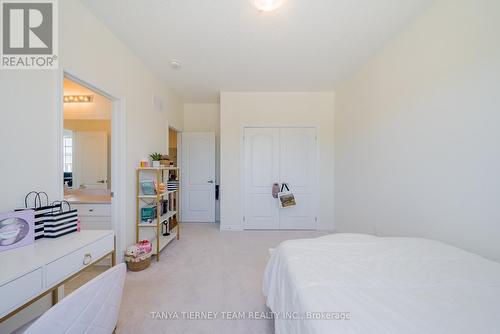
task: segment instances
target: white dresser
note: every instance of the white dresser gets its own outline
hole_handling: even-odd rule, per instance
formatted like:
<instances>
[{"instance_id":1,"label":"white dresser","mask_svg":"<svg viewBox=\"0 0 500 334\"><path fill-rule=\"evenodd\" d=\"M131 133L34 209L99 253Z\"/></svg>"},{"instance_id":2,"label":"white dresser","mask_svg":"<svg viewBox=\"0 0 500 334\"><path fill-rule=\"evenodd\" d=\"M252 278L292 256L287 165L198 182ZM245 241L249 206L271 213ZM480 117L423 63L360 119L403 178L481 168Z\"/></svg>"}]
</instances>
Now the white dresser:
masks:
<instances>
[{"instance_id":1,"label":"white dresser","mask_svg":"<svg viewBox=\"0 0 500 334\"><path fill-rule=\"evenodd\" d=\"M115 247L114 232L110 230L85 230L55 239L43 239L29 246L14 249L0 253L0 323L5 320L33 302L49 293L53 293L53 304L58 301L57 288L89 266L110 255L112 259L112 265L115 265Z\"/></svg>"}]
</instances>

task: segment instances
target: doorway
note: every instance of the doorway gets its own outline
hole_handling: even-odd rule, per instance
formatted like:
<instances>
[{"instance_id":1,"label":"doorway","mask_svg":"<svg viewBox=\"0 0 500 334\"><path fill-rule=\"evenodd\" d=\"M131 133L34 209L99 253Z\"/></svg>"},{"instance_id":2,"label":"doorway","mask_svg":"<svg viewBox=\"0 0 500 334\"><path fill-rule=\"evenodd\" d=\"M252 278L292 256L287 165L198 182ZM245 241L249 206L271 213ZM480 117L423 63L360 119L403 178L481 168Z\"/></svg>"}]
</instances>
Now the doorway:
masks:
<instances>
[{"instance_id":1,"label":"doorway","mask_svg":"<svg viewBox=\"0 0 500 334\"><path fill-rule=\"evenodd\" d=\"M119 223L125 221L125 204L124 187L126 179L125 166L125 100L105 91L64 70L61 76L59 90L61 104L59 110L59 132L60 182L60 196L73 202L72 206L84 206L79 212L82 229L113 229L115 233L117 262L122 262L125 245L125 228ZM78 167L79 161L78 155L81 150L81 159L87 156L100 157L89 166L84 164L83 169ZM84 190L91 194L90 199L86 198L82 201L78 198L71 198L71 192L77 190ZM86 109L90 109L91 103L100 108L93 107L93 112L87 112L87 119L78 120L79 124L75 125L76 119L84 116L76 116ZM99 150L93 150L96 145L106 147ZM96 211L92 205L100 205ZM76 98L82 102L75 102Z\"/></svg>"},{"instance_id":2,"label":"doorway","mask_svg":"<svg viewBox=\"0 0 500 334\"><path fill-rule=\"evenodd\" d=\"M92 201L93 196L99 196L99 202L103 202L104 197L111 205L111 143L112 101L106 97L65 77L64 82L64 129L63 150L64 172L64 195L70 199L86 197L87 201Z\"/></svg>"},{"instance_id":3,"label":"doorway","mask_svg":"<svg viewBox=\"0 0 500 334\"><path fill-rule=\"evenodd\" d=\"M244 128L244 186L244 229L260 229L281 230L279 229L313 230L317 229L317 158L317 145L316 128L254 128ZM279 208L278 199L273 197L273 186L276 182L280 189L285 183L296 199L296 205L288 208Z\"/></svg>"}]
</instances>

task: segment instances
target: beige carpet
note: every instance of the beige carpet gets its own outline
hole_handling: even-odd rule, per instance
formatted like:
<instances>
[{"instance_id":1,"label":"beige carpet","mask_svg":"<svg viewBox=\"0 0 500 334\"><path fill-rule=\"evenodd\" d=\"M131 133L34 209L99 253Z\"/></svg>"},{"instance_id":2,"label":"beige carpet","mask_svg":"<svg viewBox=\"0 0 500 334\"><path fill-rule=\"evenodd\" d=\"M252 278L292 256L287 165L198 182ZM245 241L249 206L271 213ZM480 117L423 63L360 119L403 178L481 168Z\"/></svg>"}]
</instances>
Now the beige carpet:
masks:
<instances>
[{"instance_id":1,"label":"beige carpet","mask_svg":"<svg viewBox=\"0 0 500 334\"><path fill-rule=\"evenodd\" d=\"M266 231L220 232L217 224L182 224L181 240L172 242L162 253L159 262L154 261L151 267L141 272L128 272L122 303L117 333L148 333L189 334L205 333L224 334L247 334L274 333L273 320L222 320L220 313L215 320L191 320L182 318L197 318L194 314L188 315L187 312L238 312L267 311L262 293L262 276L269 256L268 249L275 247L282 241L290 239L316 237L323 233L308 231ZM151 312L172 312L162 314L163 319L153 319Z\"/></svg>"}]
</instances>

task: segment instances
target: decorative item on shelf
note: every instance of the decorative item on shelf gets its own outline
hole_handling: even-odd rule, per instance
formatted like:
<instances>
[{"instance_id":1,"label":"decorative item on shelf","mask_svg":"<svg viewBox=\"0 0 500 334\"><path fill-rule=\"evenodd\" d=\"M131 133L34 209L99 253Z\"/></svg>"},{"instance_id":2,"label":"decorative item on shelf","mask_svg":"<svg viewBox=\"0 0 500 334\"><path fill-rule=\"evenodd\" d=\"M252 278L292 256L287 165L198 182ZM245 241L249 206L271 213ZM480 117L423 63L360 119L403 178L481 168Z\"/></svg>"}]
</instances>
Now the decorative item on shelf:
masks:
<instances>
[{"instance_id":1,"label":"decorative item on shelf","mask_svg":"<svg viewBox=\"0 0 500 334\"><path fill-rule=\"evenodd\" d=\"M167 190L170 191L174 191L178 189L179 185L178 181L176 180L169 180L167 183Z\"/></svg>"},{"instance_id":2,"label":"decorative item on shelf","mask_svg":"<svg viewBox=\"0 0 500 334\"><path fill-rule=\"evenodd\" d=\"M156 194L154 181L152 180L141 180L140 183L142 194L147 196L154 195Z\"/></svg>"},{"instance_id":3,"label":"decorative item on shelf","mask_svg":"<svg viewBox=\"0 0 500 334\"><path fill-rule=\"evenodd\" d=\"M163 221L162 224L161 231L163 236L169 236L170 234L170 230L169 221ZM165 226L165 232L163 229Z\"/></svg>"},{"instance_id":4,"label":"decorative item on shelf","mask_svg":"<svg viewBox=\"0 0 500 334\"><path fill-rule=\"evenodd\" d=\"M148 207L145 207L141 208L141 222L146 223L150 223L155 219L157 214L157 210L156 206L152 206Z\"/></svg>"},{"instance_id":5,"label":"decorative item on shelf","mask_svg":"<svg viewBox=\"0 0 500 334\"><path fill-rule=\"evenodd\" d=\"M161 167L160 166L160 161L162 158L162 154L156 152L151 154L150 153L150 157L152 161L152 167L157 168Z\"/></svg>"},{"instance_id":6,"label":"decorative item on shelf","mask_svg":"<svg viewBox=\"0 0 500 334\"><path fill-rule=\"evenodd\" d=\"M167 213L168 211L168 199L163 199L160 204L161 206L161 214L163 215Z\"/></svg>"},{"instance_id":7,"label":"decorative item on shelf","mask_svg":"<svg viewBox=\"0 0 500 334\"><path fill-rule=\"evenodd\" d=\"M141 271L149 267L151 263L151 254L152 256L151 248L152 250L151 244L149 241L149 248L144 240L141 240L140 242L127 248L125 256L125 260L127 264L128 269L131 271ZM149 251L147 251L148 247Z\"/></svg>"},{"instance_id":8,"label":"decorative item on shelf","mask_svg":"<svg viewBox=\"0 0 500 334\"><path fill-rule=\"evenodd\" d=\"M162 194L166 192L167 188L164 183L161 183L158 185L157 186L155 181L155 187L157 194Z\"/></svg>"},{"instance_id":9,"label":"decorative item on shelf","mask_svg":"<svg viewBox=\"0 0 500 334\"><path fill-rule=\"evenodd\" d=\"M52 211L46 215L45 221L44 232L44 238L57 238L78 231L78 209L71 209L70 203L66 201L57 201L52 203L53 207L54 206Z\"/></svg>"},{"instance_id":10,"label":"decorative item on shelf","mask_svg":"<svg viewBox=\"0 0 500 334\"><path fill-rule=\"evenodd\" d=\"M4 213L0 214L0 252L3 251L32 244L34 241L34 220L35 215L33 210L24 210L22 211L17 211Z\"/></svg>"},{"instance_id":11,"label":"decorative item on shelf","mask_svg":"<svg viewBox=\"0 0 500 334\"><path fill-rule=\"evenodd\" d=\"M148 159L144 158L142 159L141 159L140 163L140 167L149 167L149 163Z\"/></svg>"},{"instance_id":12,"label":"decorative item on shelf","mask_svg":"<svg viewBox=\"0 0 500 334\"><path fill-rule=\"evenodd\" d=\"M169 231L173 230L177 225L178 223L176 218L175 217L171 219L170 219L168 223L168 227Z\"/></svg>"},{"instance_id":13,"label":"decorative item on shelf","mask_svg":"<svg viewBox=\"0 0 500 334\"><path fill-rule=\"evenodd\" d=\"M170 166L171 161L170 160L169 156L167 155L162 155L161 159L160 160L160 165L166 167Z\"/></svg>"}]
</instances>

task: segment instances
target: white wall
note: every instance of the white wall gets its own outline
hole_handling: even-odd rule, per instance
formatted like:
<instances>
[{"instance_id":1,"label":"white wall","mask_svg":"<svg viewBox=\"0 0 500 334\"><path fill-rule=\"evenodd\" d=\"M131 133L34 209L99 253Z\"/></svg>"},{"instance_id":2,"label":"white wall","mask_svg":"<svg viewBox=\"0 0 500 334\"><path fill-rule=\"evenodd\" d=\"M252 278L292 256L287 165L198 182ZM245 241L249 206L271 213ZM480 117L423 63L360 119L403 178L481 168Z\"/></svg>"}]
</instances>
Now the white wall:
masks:
<instances>
[{"instance_id":1,"label":"white wall","mask_svg":"<svg viewBox=\"0 0 500 334\"><path fill-rule=\"evenodd\" d=\"M63 57L62 62L64 69L84 80L89 82L115 97L126 98L126 190L126 219L125 223L127 244L135 242L135 169L142 157L147 157L150 152L168 152L168 125L181 129L183 121L181 101L119 40L103 25L77 0L61 2L63 13L62 34ZM153 109L153 95L160 97L164 103L164 110L160 111Z\"/></svg>"},{"instance_id":2,"label":"white wall","mask_svg":"<svg viewBox=\"0 0 500 334\"><path fill-rule=\"evenodd\" d=\"M220 184L220 104L216 103L185 103L183 111L184 123L184 132L214 132L216 139L216 181L215 179L216 184ZM216 201L216 221L220 221L220 201Z\"/></svg>"},{"instance_id":3,"label":"white wall","mask_svg":"<svg viewBox=\"0 0 500 334\"><path fill-rule=\"evenodd\" d=\"M500 93L500 2L496 0L437 0L430 9L390 43L352 78L336 90L336 222L338 230L401 236L423 236L444 241L500 261Z\"/></svg>"},{"instance_id":4,"label":"white wall","mask_svg":"<svg viewBox=\"0 0 500 334\"><path fill-rule=\"evenodd\" d=\"M77 0L65 0L59 2L61 9L61 63L64 69L115 96L126 100L126 170L127 174L126 193L126 218L124 222L127 244L135 240L134 220L135 216L135 168L141 158L154 151L167 151L167 122L178 128L182 128L182 103L167 87L154 77L151 71ZM54 201L62 192L62 175L58 175L58 126L62 126L58 120L57 106L58 82L61 77L60 71L18 71L12 70L0 72L0 130L2 141L0 145L0 155L2 159L0 166L0 211L7 211L23 205L24 195L31 190L45 190ZM162 113L152 109L152 103L153 92L164 100L165 109ZM21 323L21 319L13 319L0 326L0 332L9 332L16 324ZM41 312L42 307L34 313Z\"/></svg>"},{"instance_id":5,"label":"white wall","mask_svg":"<svg viewBox=\"0 0 500 334\"><path fill-rule=\"evenodd\" d=\"M325 230L334 230L333 190L334 186L334 92L284 92L264 93L242 92L221 92L221 115L221 229L243 229L242 218L243 214L242 199L242 170L241 163L243 127L248 126L282 127L291 126L311 126L318 127L320 192L319 228Z\"/></svg>"}]
</instances>

